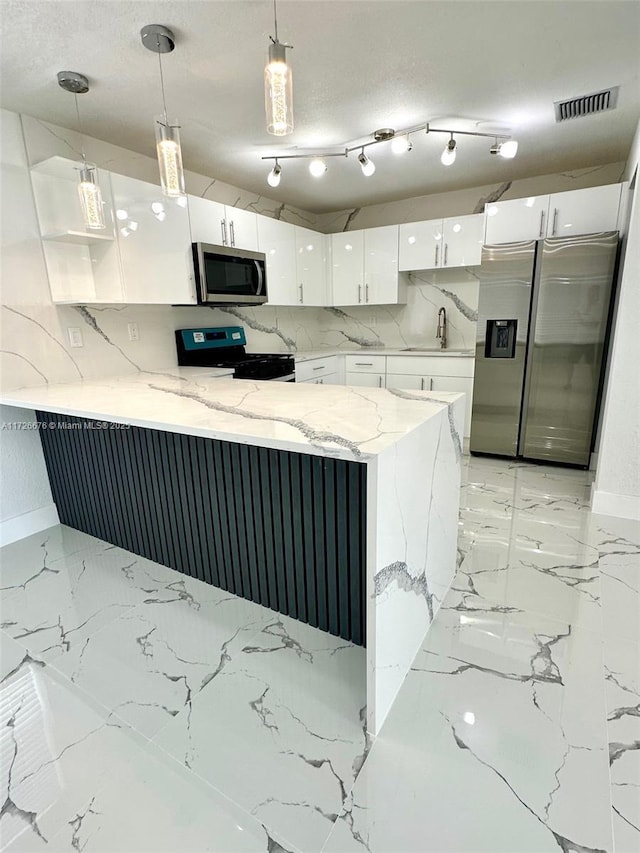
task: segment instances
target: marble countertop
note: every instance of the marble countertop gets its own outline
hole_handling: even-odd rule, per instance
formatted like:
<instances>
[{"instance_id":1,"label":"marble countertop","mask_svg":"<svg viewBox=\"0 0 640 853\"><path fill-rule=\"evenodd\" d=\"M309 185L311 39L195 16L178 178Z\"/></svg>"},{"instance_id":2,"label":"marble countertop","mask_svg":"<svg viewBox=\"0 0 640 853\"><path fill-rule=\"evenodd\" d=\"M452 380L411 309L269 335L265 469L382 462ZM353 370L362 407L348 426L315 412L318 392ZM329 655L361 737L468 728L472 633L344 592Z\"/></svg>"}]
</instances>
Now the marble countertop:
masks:
<instances>
[{"instance_id":1,"label":"marble countertop","mask_svg":"<svg viewBox=\"0 0 640 853\"><path fill-rule=\"evenodd\" d=\"M296 362L301 362L329 356L342 355L361 355L410 356L432 356L457 358L461 357L474 358L475 354L474 350L464 350L448 349L442 350L438 348L430 349L412 350L405 348L397 348L362 347L350 349L335 349L300 351L293 353Z\"/></svg>"},{"instance_id":2,"label":"marble countertop","mask_svg":"<svg viewBox=\"0 0 640 853\"><path fill-rule=\"evenodd\" d=\"M409 392L389 389L239 380L218 376L222 371L193 368L169 368L165 371L149 372L104 379L34 387L4 392L0 400L2 404L26 409L47 411L260 446L365 462L372 459L423 423L442 412L463 395L443 392Z\"/></svg>"}]
</instances>

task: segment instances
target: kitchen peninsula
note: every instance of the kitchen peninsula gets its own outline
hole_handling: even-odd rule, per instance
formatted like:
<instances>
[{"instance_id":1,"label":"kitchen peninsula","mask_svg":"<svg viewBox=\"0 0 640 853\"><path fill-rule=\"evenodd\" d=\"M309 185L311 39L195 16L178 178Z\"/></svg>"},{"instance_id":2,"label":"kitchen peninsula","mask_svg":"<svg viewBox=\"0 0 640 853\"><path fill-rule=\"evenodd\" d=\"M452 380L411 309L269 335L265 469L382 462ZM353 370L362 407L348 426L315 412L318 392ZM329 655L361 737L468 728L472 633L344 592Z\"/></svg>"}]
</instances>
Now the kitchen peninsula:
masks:
<instances>
[{"instance_id":1,"label":"kitchen peninsula","mask_svg":"<svg viewBox=\"0 0 640 853\"><path fill-rule=\"evenodd\" d=\"M173 368L167 371L23 389L5 394L2 403L35 411L51 484L61 522L185 573L367 647L367 727L372 734L378 732L455 572L463 403L462 394L245 381L219 377L220 371Z\"/></svg>"}]
</instances>

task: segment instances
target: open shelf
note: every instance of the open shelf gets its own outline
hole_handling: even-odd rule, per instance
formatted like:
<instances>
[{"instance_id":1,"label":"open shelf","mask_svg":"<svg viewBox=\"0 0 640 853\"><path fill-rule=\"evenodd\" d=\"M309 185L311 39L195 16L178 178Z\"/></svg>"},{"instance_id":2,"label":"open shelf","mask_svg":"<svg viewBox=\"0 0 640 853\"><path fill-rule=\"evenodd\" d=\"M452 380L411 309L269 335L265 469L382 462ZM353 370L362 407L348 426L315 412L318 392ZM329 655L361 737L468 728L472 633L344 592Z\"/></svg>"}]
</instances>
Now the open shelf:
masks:
<instances>
[{"instance_id":1,"label":"open shelf","mask_svg":"<svg viewBox=\"0 0 640 853\"><path fill-rule=\"evenodd\" d=\"M115 237L111 234L104 234L96 232L88 232L72 230L68 230L42 235L42 240L46 241L86 245L104 242L113 242Z\"/></svg>"}]
</instances>

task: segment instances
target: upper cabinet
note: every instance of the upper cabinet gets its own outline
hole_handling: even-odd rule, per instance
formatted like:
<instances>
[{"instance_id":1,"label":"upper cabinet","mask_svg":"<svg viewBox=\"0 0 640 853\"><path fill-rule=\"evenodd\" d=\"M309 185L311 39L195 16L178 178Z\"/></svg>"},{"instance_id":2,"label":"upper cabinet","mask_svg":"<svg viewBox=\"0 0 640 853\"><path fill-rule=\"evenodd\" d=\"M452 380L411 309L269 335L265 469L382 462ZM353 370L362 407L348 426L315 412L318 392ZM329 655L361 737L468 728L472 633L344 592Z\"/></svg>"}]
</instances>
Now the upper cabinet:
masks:
<instances>
[{"instance_id":1,"label":"upper cabinet","mask_svg":"<svg viewBox=\"0 0 640 853\"><path fill-rule=\"evenodd\" d=\"M258 220L258 250L266 255L266 269L268 304L273 305L294 305L299 304L299 291L297 284L295 225L266 217L260 216Z\"/></svg>"},{"instance_id":2,"label":"upper cabinet","mask_svg":"<svg viewBox=\"0 0 640 853\"><path fill-rule=\"evenodd\" d=\"M329 241L327 235L322 234L306 228L295 226L296 279L297 291L297 305L324 306L328 304L327 297L327 282Z\"/></svg>"},{"instance_id":3,"label":"upper cabinet","mask_svg":"<svg viewBox=\"0 0 640 853\"><path fill-rule=\"evenodd\" d=\"M384 304L396 304L406 301L406 284L404 277L398 276L398 226L379 227L331 235L331 263L332 275L333 305Z\"/></svg>"},{"instance_id":4,"label":"upper cabinet","mask_svg":"<svg viewBox=\"0 0 640 853\"><path fill-rule=\"evenodd\" d=\"M492 203L485 206L486 221L485 240L486 245L538 239L546 237L557 237L617 230L621 190L621 184L615 184L560 193Z\"/></svg>"},{"instance_id":5,"label":"upper cabinet","mask_svg":"<svg viewBox=\"0 0 640 853\"><path fill-rule=\"evenodd\" d=\"M111 179L124 288L124 301L128 303L172 304L189 304L197 302L196 298L191 251L191 240L186 196L176 199L164 197L159 186L112 173Z\"/></svg>"},{"instance_id":6,"label":"upper cabinet","mask_svg":"<svg viewBox=\"0 0 640 853\"><path fill-rule=\"evenodd\" d=\"M399 269L402 271L471 266L478 265L481 261L481 257L484 227L484 215L478 214L412 223L405 223L399 226Z\"/></svg>"},{"instance_id":7,"label":"upper cabinet","mask_svg":"<svg viewBox=\"0 0 640 853\"><path fill-rule=\"evenodd\" d=\"M188 203L192 242L198 242L226 246L253 251L258 251L258 235L257 224L258 218L255 213L230 206L196 196L188 196Z\"/></svg>"},{"instance_id":8,"label":"upper cabinet","mask_svg":"<svg viewBox=\"0 0 640 853\"><path fill-rule=\"evenodd\" d=\"M78 190L80 163L56 156L34 166L31 171L33 188L52 300L57 303L111 303L123 301L123 283L121 279L117 244L115 236L115 220L109 172L96 170L103 201L103 210L106 228L94 231L84 225Z\"/></svg>"}]
</instances>

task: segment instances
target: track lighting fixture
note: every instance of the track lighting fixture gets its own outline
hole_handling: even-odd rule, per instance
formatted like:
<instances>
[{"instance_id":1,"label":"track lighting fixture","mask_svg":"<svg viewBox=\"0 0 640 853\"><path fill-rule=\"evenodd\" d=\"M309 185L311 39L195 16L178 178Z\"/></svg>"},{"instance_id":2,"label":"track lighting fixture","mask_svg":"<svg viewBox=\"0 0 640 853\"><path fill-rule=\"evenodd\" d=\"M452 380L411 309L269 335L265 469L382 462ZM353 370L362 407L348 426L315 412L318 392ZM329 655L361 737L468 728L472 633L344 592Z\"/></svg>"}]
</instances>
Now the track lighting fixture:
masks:
<instances>
[{"instance_id":1,"label":"track lighting fixture","mask_svg":"<svg viewBox=\"0 0 640 853\"><path fill-rule=\"evenodd\" d=\"M518 148L517 141L507 136L491 134L478 131L468 131L446 128L431 127L429 122L397 131L387 127L376 130L372 135L372 141L344 147L341 151L324 151L264 156L262 160L275 160L276 164L267 180L271 186L278 186L280 170L278 164L278 160L310 159L309 170L314 177L319 177L326 172L325 160L330 157L347 157L351 152L360 151L357 158L361 166L363 174L368 177L374 174L376 168L373 162L365 153L365 148L391 141L392 150L397 153L413 150L410 135L424 130L427 135L431 133L445 134L450 137L441 156L441 162L445 165L450 165L455 161L457 152L457 143L453 136L488 137L496 141L489 151L507 158L515 158ZM277 179L276 183L271 182Z\"/></svg>"},{"instance_id":2,"label":"track lighting fixture","mask_svg":"<svg viewBox=\"0 0 640 853\"><path fill-rule=\"evenodd\" d=\"M500 143L496 140L490 151L491 154L498 154L504 158L508 159L512 159L516 156L518 148L518 143L516 140L510 139Z\"/></svg>"},{"instance_id":3,"label":"track lighting fixture","mask_svg":"<svg viewBox=\"0 0 640 853\"><path fill-rule=\"evenodd\" d=\"M365 176L369 177L373 175L375 171L375 164L367 156L364 152L364 147L358 157L358 161L360 162L362 171Z\"/></svg>"},{"instance_id":4,"label":"track lighting fixture","mask_svg":"<svg viewBox=\"0 0 640 853\"><path fill-rule=\"evenodd\" d=\"M179 132L179 126L175 123L169 123L167 115L161 57L163 53L168 53L173 51L175 47L175 39L171 30L162 25L146 25L140 32L142 43L146 48L158 54L160 80L162 97L163 115L156 119L155 127L156 137L156 146L160 177L163 194L168 197L180 197L185 195L185 188Z\"/></svg>"},{"instance_id":5,"label":"track lighting fixture","mask_svg":"<svg viewBox=\"0 0 640 853\"><path fill-rule=\"evenodd\" d=\"M319 177L323 176L327 172L327 168L326 164L323 159L319 158L315 158L310 161L309 167L309 171L311 175L315 177Z\"/></svg>"},{"instance_id":6,"label":"track lighting fixture","mask_svg":"<svg viewBox=\"0 0 640 853\"><path fill-rule=\"evenodd\" d=\"M451 133L451 137L444 149L441 156L441 161L443 165L448 166L453 164L456 158L456 142L453 137Z\"/></svg>"},{"instance_id":7,"label":"track lighting fixture","mask_svg":"<svg viewBox=\"0 0 640 853\"><path fill-rule=\"evenodd\" d=\"M102 195L98 182L95 166L87 164L84 147L84 137L82 131L77 95L87 93L89 89L88 79L83 75L76 72L62 71L57 74L58 83L60 87L74 95L78 130L81 139L82 167L79 174L80 179L78 189L83 218L86 228L92 230L101 230L106 228L105 222Z\"/></svg>"},{"instance_id":8,"label":"track lighting fixture","mask_svg":"<svg viewBox=\"0 0 640 853\"><path fill-rule=\"evenodd\" d=\"M275 37L270 37L272 42L269 46L268 60L265 70L265 96L266 128L268 133L277 136L284 136L289 134L294 130L292 88L292 71L287 62L286 49L292 49L292 45L280 43L278 36L278 29L276 0L274 0L274 23Z\"/></svg>"},{"instance_id":9,"label":"track lighting fixture","mask_svg":"<svg viewBox=\"0 0 640 853\"><path fill-rule=\"evenodd\" d=\"M277 159L272 169L267 178L267 182L271 187L275 187L279 186L281 178L281 168Z\"/></svg>"}]
</instances>

